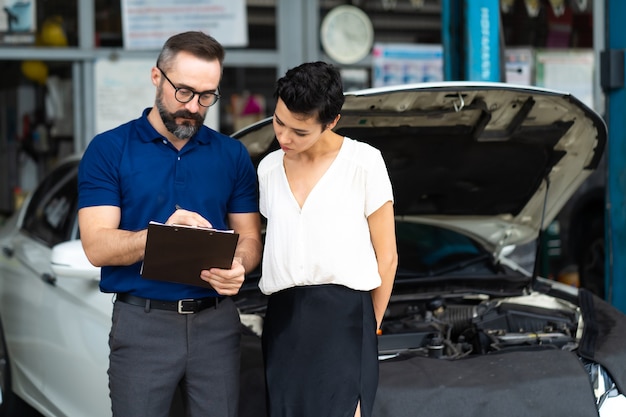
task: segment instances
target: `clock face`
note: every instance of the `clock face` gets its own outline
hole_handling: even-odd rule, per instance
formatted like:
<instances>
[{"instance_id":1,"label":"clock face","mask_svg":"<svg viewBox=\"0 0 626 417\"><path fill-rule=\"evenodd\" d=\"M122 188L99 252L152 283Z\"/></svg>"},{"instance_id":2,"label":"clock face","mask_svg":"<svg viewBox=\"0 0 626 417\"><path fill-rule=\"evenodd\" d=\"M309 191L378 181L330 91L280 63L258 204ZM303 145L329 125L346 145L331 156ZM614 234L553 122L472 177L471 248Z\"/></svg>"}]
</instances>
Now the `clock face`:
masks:
<instances>
[{"instance_id":1,"label":"clock face","mask_svg":"<svg viewBox=\"0 0 626 417\"><path fill-rule=\"evenodd\" d=\"M351 64L359 61L365 57L370 53L373 42L373 27L370 19L362 10L354 6L348 5L343 5L334 8L325 16L322 22L320 34L321 43L324 50L329 57L338 62L344 64Z\"/></svg>"}]
</instances>

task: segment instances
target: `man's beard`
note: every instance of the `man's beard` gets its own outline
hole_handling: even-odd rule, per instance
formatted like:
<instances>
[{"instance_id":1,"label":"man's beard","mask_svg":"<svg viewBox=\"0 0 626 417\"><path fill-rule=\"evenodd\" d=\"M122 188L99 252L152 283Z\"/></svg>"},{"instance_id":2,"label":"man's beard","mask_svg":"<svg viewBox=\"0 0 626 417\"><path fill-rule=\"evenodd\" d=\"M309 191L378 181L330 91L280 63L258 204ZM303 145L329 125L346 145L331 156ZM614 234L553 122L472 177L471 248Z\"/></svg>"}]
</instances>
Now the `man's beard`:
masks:
<instances>
[{"instance_id":1,"label":"man's beard","mask_svg":"<svg viewBox=\"0 0 626 417\"><path fill-rule=\"evenodd\" d=\"M174 113L169 113L163 104L162 98L159 94L156 101L156 105L162 120L167 130L177 138L183 140L189 139L197 133L202 125L203 125L206 114L203 116L198 113L192 113L186 110L181 110ZM181 124L176 124L176 118L192 119L195 123L186 121Z\"/></svg>"}]
</instances>

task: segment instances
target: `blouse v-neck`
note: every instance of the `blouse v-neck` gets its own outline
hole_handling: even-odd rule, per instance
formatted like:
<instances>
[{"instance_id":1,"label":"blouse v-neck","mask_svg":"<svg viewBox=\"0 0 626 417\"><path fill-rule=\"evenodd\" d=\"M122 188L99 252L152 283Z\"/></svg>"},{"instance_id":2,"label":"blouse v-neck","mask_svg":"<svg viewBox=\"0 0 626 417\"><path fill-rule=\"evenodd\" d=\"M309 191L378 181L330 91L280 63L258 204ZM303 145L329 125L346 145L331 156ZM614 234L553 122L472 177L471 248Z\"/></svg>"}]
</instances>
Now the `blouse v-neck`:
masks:
<instances>
[{"instance_id":1,"label":"blouse v-neck","mask_svg":"<svg viewBox=\"0 0 626 417\"><path fill-rule=\"evenodd\" d=\"M342 143L338 151L327 168L310 189L301 205L300 204L294 193L288 178L284 161L285 156L283 153L282 164L282 176L285 184L292 200L301 211L304 209L307 203L316 192L317 189L323 187L323 183L327 181L324 179L332 175L333 167L336 166L337 162L344 150L347 139L346 137L342 137Z\"/></svg>"}]
</instances>

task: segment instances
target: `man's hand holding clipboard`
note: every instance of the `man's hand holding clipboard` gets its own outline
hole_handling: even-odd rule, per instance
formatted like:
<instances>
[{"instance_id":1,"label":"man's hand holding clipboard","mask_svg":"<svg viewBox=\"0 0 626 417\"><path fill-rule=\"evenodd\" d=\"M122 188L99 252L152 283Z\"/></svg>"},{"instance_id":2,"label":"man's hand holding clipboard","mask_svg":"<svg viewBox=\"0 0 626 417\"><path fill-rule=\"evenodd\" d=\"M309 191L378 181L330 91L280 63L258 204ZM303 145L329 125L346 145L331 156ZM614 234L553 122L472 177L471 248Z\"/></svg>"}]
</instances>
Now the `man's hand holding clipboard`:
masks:
<instances>
[{"instance_id":1,"label":"man's hand holding clipboard","mask_svg":"<svg viewBox=\"0 0 626 417\"><path fill-rule=\"evenodd\" d=\"M166 224L155 222L149 222L145 253L141 273L143 278L167 281L212 288L222 295L231 295L237 292L244 279L237 279L243 276L245 271L239 259L235 259L234 255L239 236L231 230L219 230L211 228L211 224L197 213L185 210L176 205L176 210L168 220Z\"/></svg>"}]
</instances>

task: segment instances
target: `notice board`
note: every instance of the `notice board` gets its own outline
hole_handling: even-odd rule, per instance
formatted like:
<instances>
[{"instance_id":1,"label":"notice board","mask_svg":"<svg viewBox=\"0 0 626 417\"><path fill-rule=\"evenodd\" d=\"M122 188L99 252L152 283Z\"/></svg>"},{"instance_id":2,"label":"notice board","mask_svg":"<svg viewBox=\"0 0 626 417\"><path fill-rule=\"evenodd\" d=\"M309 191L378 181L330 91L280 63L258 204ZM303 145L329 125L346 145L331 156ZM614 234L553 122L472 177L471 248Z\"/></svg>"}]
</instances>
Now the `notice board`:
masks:
<instances>
[{"instance_id":1,"label":"notice board","mask_svg":"<svg viewBox=\"0 0 626 417\"><path fill-rule=\"evenodd\" d=\"M122 20L124 44L124 49L143 50L160 49L164 43L171 35L181 32L193 30L201 31L215 37L224 47L246 47L248 43L248 31L246 5L245 0L122 0Z\"/></svg>"},{"instance_id":2,"label":"notice board","mask_svg":"<svg viewBox=\"0 0 626 417\"><path fill-rule=\"evenodd\" d=\"M594 51L590 49L581 49L543 50L539 49L536 54L536 86L543 87L570 93L576 97L589 107L594 109L594 99L593 92L595 64L595 58Z\"/></svg>"},{"instance_id":3,"label":"notice board","mask_svg":"<svg viewBox=\"0 0 626 417\"><path fill-rule=\"evenodd\" d=\"M155 65L156 57L152 59L100 59L95 62L95 81L96 85L95 100L95 132L99 133L116 127L121 124L140 117L144 109L154 105L156 93L156 88L151 81L151 68ZM219 131L219 103L209 108L205 121L206 125Z\"/></svg>"}]
</instances>

